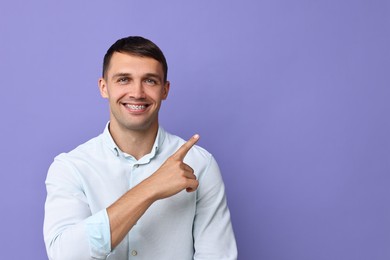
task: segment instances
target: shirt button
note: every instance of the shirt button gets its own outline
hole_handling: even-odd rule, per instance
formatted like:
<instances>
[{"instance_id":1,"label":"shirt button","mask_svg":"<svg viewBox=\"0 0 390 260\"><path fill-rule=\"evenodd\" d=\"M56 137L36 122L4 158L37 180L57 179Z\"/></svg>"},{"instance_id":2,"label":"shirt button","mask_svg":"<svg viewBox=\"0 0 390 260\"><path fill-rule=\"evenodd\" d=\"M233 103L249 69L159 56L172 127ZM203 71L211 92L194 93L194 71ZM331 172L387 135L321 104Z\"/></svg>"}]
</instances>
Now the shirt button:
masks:
<instances>
[{"instance_id":1,"label":"shirt button","mask_svg":"<svg viewBox=\"0 0 390 260\"><path fill-rule=\"evenodd\" d=\"M137 255L137 251L136 250L132 250L132 253L131 251L132 256L136 256Z\"/></svg>"}]
</instances>

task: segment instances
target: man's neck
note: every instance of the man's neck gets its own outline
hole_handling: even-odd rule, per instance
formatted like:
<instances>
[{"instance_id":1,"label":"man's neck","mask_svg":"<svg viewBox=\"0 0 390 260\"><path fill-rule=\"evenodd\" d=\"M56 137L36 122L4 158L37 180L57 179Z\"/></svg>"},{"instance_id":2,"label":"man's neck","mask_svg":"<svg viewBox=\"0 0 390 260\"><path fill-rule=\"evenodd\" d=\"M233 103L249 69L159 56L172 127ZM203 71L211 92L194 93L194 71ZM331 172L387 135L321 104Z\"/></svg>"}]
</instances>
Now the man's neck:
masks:
<instances>
[{"instance_id":1,"label":"man's neck","mask_svg":"<svg viewBox=\"0 0 390 260\"><path fill-rule=\"evenodd\" d=\"M152 126L146 130L134 130L124 129L117 125L110 123L109 129L112 137L119 148L124 152L132 156L138 160L147 154L151 152L154 143L157 135L158 129L158 123Z\"/></svg>"}]
</instances>

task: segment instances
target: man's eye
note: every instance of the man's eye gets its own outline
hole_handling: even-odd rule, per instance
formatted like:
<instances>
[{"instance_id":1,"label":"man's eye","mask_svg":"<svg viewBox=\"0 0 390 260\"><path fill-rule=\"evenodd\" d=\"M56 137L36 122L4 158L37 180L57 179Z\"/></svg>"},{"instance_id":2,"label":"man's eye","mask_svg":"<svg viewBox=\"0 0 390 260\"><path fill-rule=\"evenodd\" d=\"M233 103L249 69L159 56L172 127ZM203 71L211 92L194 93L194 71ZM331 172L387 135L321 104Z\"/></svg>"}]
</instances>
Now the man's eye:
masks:
<instances>
[{"instance_id":1,"label":"man's eye","mask_svg":"<svg viewBox=\"0 0 390 260\"><path fill-rule=\"evenodd\" d=\"M119 78L117 82L121 84L124 84L128 82L130 80L127 78Z\"/></svg>"},{"instance_id":2,"label":"man's eye","mask_svg":"<svg viewBox=\"0 0 390 260\"><path fill-rule=\"evenodd\" d=\"M146 79L145 82L150 85L154 85L158 83L154 80L152 79Z\"/></svg>"}]
</instances>

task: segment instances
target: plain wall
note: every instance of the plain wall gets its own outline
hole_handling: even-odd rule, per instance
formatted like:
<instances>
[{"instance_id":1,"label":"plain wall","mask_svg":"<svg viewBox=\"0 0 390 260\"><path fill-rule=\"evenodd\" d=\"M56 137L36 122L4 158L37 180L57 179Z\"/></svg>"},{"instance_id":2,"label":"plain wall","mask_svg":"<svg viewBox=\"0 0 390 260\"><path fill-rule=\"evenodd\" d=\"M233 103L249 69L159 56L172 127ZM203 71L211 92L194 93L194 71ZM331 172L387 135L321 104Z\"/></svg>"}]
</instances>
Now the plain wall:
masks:
<instances>
[{"instance_id":1,"label":"plain wall","mask_svg":"<svg viewBox=\"0 0 390 260\"><path fill-rule=\"evenodd\" d=\"M101 133L108 119L108 104L99 95L97 83L105 50L117 39L129 35L140 35L149 38L161 47L168 60L171 92L161 111L161 124L165 129L186 139L196 132L201 134L200 145L213 153L220 165L224 179L241 260L390 260L390 70L390 2L386 0L290 1L286 0L186 1L173 0L161 1L102 0L34 1L0 1L1 140L0 239L1 259L46 259L42 230L46 192L44 182L48 168L54 157Z\"/></svg>"}]
</instances>

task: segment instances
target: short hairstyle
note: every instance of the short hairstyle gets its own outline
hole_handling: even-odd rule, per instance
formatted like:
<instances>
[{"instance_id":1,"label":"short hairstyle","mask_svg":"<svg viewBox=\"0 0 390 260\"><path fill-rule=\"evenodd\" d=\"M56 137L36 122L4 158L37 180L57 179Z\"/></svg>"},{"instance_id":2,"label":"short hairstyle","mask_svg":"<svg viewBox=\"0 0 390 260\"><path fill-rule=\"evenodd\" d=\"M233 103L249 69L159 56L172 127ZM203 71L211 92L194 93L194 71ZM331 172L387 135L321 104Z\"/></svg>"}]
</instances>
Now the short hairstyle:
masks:
<instances>
[{"instance_id":1,"label":"short hairstyle","mask_svg":"<svg viewBox=\"0 0 390 260\"><path fill-rule=\"evenodd\" d=\"M104 77L107 71L110 64L110 61L114 52L125 53L137 56L143 57L147 57L152 58L158 61L162 66L164 74L164 82L168 81L167 80L168 67L165 56L161 50L156 44L149 40L145 38L138 36L130 36L118 40L108 49L104 57L103 64L102 76Z\"/></svg>"}]
</instances>

